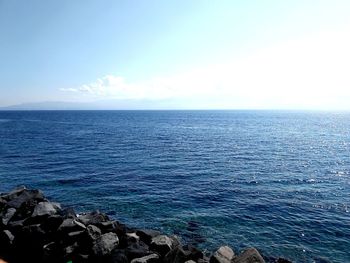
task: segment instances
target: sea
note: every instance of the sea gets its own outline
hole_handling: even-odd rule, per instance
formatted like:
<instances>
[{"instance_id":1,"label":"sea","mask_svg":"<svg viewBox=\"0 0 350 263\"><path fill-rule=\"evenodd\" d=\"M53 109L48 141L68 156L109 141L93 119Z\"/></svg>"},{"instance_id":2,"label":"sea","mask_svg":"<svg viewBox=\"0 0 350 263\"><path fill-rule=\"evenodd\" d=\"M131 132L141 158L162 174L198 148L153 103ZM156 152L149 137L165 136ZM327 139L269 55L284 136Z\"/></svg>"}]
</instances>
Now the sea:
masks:
<instances>
[{"instance_id":1,"label":"sea","mask_svg":"<svg viewBox=\"0 0 350 263\"><path fill-rule=\"evenodd\" d=\"M176 234L186 243L193 244L209 252L223 245L230 245L237 253L246 247L255 246L269 262L280 256L296 262L350 262L350 112L299 111L0 111L0 192L6 192L20 185L43 190L48 198L62 203L64 207L74 207L77 212L99 210L132 227L157 229L169 234Z\"/></svg>"}]
</instances>

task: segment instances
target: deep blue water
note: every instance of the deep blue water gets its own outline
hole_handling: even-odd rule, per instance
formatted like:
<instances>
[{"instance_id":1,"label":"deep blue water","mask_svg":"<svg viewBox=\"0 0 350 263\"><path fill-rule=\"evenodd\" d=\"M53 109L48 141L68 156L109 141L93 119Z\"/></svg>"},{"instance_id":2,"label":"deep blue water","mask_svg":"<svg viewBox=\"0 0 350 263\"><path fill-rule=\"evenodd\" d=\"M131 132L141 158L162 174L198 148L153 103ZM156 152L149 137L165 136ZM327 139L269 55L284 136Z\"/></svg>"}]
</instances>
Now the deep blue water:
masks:
<instances>
[{"instance_id":1,"label":"deep blue water","mask_svg":"<svg viewBox=\"0 0 350 263\"><path fill-rule=\"evenodd\" d=\"M211 250L222 244L229 244L237 251L248 246L255 246L266 256L282 256L298 262L319 262L323 259L332 262L350 262L350 113L247 111L34 111L22 112L0 112L0 191L5 192L20 184L42 189L48 197L67 205L76 207L78 211L100 209L115 218L132 226L157 228L168 233L176 233L188 242L196 243Z\"/></svg>"}]
</instances>

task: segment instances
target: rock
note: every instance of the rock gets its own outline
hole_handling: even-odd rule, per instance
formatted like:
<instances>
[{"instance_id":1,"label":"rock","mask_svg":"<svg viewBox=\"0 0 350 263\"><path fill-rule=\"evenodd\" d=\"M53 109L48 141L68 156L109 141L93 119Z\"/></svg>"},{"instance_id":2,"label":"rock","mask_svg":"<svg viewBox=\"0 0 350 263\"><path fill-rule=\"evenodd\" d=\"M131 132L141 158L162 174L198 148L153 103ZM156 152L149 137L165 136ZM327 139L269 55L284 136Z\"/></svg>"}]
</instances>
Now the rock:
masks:
<instances>
[{"instance_id":1,"label":"rock","mask_svg":"<svg viewBox=\"0 0 350 263\"><path fill-rule=\"evenodd\" d=\"M192 260L189 260L184 263L196 263L196 262Z\"/></svg>"},{"instance_id":2,"label":"rock","mask_svg":"<svg viewBox=\"0 0 350 263\"><path fill-rule=\"evenodd\" d=\"M161 256L165 256L167 253L178 245L178 241L165 235L159 235L157 236L152 238L151 244L150 245L150 249L155 251L159 253Z\"/></svg>"},{"instance_id":3,"label":"rock","mask_svg":"<svg viewBox=\"0 0 350 263\"><path fill-rule=\"evenodd\" d=\"M130 245L126 248L125 252L128 259L130 261L135 258L140 258L146 256L150 254L149 249L147 245L141 241L139 242L137 242Z\"/></svg>"},{"instance_id":4,"label":"rock","mask_svg":"<svg viewBox=\"0 0 350 263\"><path fill-rule=\"evenodd\" d=\"M14 235L8 230L2 230L4 231L0 232L0 247L2 248L6 247L4 248L9 248L12 244L14 239Z\"/></svg>"},{"instance_id":5,"label":"rock","mask_svg":"<svg viewBox=\"0 0 350 263\"><path fill-rule=\"evenodd\" d=\"M103 222L105 222L109 220L108 216L98 211L95 211L90 213L78 215L77 220L87 226L88 225L97 225Z\"/></svg>"},{"instance_id":6,"label":"rock","mask_svg":"<svg viewBox=\"0 0 350 263\"><path fill-rule=\"evenodd\" d=\"M112 253L110 262L113 263L129 263L127 256L125 254L125 250L121 249L117 249L112 252Z\"/></svg>"},{"instance_id":7,"label":"rock","mask_svg":"<svg viewBox=\"0 0 350 263\"><path fill-rule=\"evenodd\" d=\"M8 208L4 215L3 215L1 220L3 225L5 225L5 227L12 218L15 214L16 213L16 209L14 208Z\"/></svg>"},{"instance_id":8,"label":"rock","mask_svg":"<svg viewBox=\"0 0 350 263\"><path fill-rule=\"evenodd\" d=\"M69 232L73 232L77 231L84 230L86 229L85 225L81 223L76 220L71 218L66 218L58 228L58 232L68 233Z\"/></svg>"},{"instance_id":9,"label":"rock","mask_svg":"<svg viewBox=\"0 0 350 263\"><path fill-rule=\"evenodd\" d=\"M131 261L131 263L155 263L159 262L159 255L155 254L151 254L140 258L136 258Z\"/></svg>"},{"instance_id":10,"label":"rock","mask_svg":"<svg viewBox=\"0 0 350 263\"><path fill-rule=\"evenodd\" d=\"M93 225L88 225L86 229L86 233L89 240L94 241L99 238L102 234L100 229L97 227Z\"/></svg>"},{"instance_id":11,"label":"rock","mask_svg":"<svg viewBox=\"0 0 350 263\"><path fill-rule=\"evenodd\" d=\"M39 202L35 207L33 212L32 217L36 217L49 216L55 214L61 208L56 204L48 202Z\"/></svg>"},{"instance_id":12,"label":"rock","mask_svg":"<svg viewBox=\"0 0 350 263\"><path fill-rule=\"evenodd\" d=\"M276 262L277 263L292 263L292 261L290 261L284 258L278 258Z\"/></svg>"},{"instance_id":13,"label":"rock","mask_svg":"<svg viewBox=\"0 0 350 263\"><path fill-rule=\"evenodd\" d=\"M131 243L135 243L140 241L140 237L134 232L135 233L129 233L125 234L127 235L128 244Z\"/></svg>"},{"instance_id":14,"label":"rock","mask_svg":"<svg viewBox=\"0 0 350 263\"><path fill-rule=\"evenodd\" d=\"M226 246L222 246L214 253L210 259L210 263L230 263L234 257L234 253L232 249L230 247Z\"/></svg>"},{"instance_id":15,"label":"rock","mask_svg":"<svg viewBox=\"0 0 350 263\"><path fill-rule=\"evenodd\" d=\"M62 216L58 215L55 214L50 216L43 221L42 221L41 225L42 229L48 233L55 233L62 224L64 220Z\"/></svg>"},{"instance_id":16,"label":"rock","mask_svg":"<svg viewBox=\"0 0 350 263\"><path fill-rule=\"evenodd\" d=\"M161 233L158 231L154 230L142 229L144 230L140 230L136 231L136 233L140 238L142 241L149 245L154 237L159 236Z\"/></svg>"},{"instance_id":17,"label":"rock","mask_svg":"<svg viewBox=\"0 0 350 263\"><path fill-rule=\"evenodd\" d=\"M59 216L60 214L63 218L67 219L70 218L74 219L77 218L76 212L75 212L73 208L66 208L64 209L59 211Z\"/></svg>"},{"instance_id":18,"label":"rock","mask_svg":"<svg viewBox=\"0 0 350 263\"><path fill-rule=\"evenodd\" d=\"M101 235L96 241L95 241L93 246L92 249L94 255L97 256L101 257L109 255L112 251L114 249L118 246L119 242L118 236L114 233L110 233L112 232Z\"/></svg>"},{"instance_id":19,"label":"rock","mask_svg":"<svg viewBox=\"0 0 350 263\"><path fill-rule=\"evenodd\" d=\"M8 202L7 205L10 207L16 208L17 209L21 207L22 205L23 204L30 201L44 201L44 197L41 191L37 190L28 190L24 189L20 194Z\"/></svg>"},{"instance_id":20,"label":"rock","mask_svg":"<svg viewBox=\"0 0 350 263\"><path fill-rule=\"evenodd\" d=\"M165 255L164 262L169 263L183 263L183 262L191 260L198 261L198 259L203 258L203 253L199 250L191 246L186 246L182 247L178 246Z\"/></svg>"},{"instance_id":21,"label":"rock","mask_svg":"<svg viewBox=\"0 0 350 263\"><path fill-rule=\"evenodd\" d=\"M13 199L19 195L25 190L26 190L26 187L25 186L21 186L17 188L6 194L1 194L1 198L6 200L8 201Z\"/></svg>"},{"instance_id":22,"label":"rock","mask_svg":"<svg viewBox=\"0 0 350 263\"><path fill-rule=\"evenodd\" d=\"M73 254L75 253L78 248L78 243L74 243L73 245L68 246L63 249L63 255L66 260L67 260L71 259Z\"/></svg>"},{"instance_id":23,"label":"rock","mask_svg":"<svg viewBox=\"0 0 350 263\"><path fill-rule=\"evenodd\" d=\"M57 242L52 242L45 244L43 247L43 258L42 256L43 262L59 262L62 255L62 253L59 246Z\"/></svg>"},{"instance_id":24,"label":"rock","mask_svg":"<svg viewBox=\"0 0 350 263\"><path fill-rule=\"evenodd\" d=\"M264 259L262 257L259 253L255 248L249 248L247 249L239 255L233 259L232 263L265 263Z\"/></svg>"}]
</instances>

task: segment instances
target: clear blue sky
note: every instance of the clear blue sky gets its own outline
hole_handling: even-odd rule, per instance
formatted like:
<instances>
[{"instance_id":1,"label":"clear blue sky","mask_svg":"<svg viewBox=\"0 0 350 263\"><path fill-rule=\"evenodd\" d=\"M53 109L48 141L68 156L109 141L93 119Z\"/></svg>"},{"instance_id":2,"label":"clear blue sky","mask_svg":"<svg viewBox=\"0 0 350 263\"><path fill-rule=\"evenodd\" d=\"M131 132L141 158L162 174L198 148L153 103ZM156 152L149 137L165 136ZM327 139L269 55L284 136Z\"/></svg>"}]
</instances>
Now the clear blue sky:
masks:
<instances>
[{"instance_id":1,"label":"clear blue sky","mask_svg":"<svg viewBox=\"0 0 350 263\"><path fill-rule=\"evenodd\" d=\"M304 108L327 109L350 109L350 51L350 1L300 1L296 0L284 1L195 1L142 1L72 1L0 0L0 106L29 102L54 101L87 102L106 100L115 100L116 106L120 100L151 101L157 102L167 100L186 108Z\"/></svg>"}]
</instances>

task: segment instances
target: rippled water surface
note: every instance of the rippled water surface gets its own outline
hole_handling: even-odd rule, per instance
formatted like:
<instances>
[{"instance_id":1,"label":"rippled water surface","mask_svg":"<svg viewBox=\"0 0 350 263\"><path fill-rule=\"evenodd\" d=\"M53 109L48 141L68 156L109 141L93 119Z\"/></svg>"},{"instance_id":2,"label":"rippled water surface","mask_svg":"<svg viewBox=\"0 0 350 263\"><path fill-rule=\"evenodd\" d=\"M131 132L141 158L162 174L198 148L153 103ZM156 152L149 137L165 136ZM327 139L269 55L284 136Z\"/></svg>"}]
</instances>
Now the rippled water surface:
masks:
<instances>
[{"instance_id":1,"label":"rippled water surface","mask_svg":"<svg viewBox=\"0 0 350 263\"><path fill-rule=\"evenodd\" d=\"M5 192L19 184L44 190L47 196L68 206L72 205L79 210L100 209L115 218L134 226L156 228L169 233L176 233L187 241L212 250L222 244L229 244L237 251L248 246L255 246L267 257L283 256L298 262L350 262L350 113L243 111L52 111L18 112L0 112L0 191Z\"/></svg>"}]
</instances>

